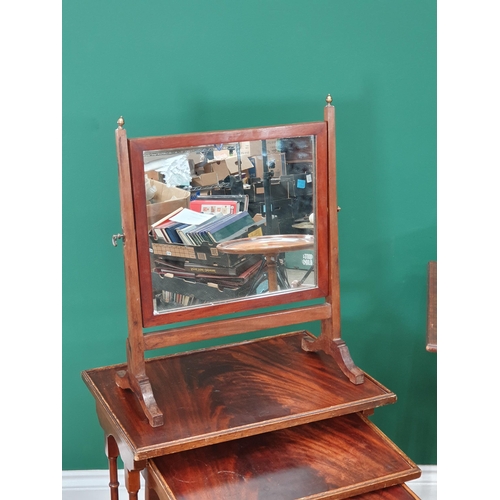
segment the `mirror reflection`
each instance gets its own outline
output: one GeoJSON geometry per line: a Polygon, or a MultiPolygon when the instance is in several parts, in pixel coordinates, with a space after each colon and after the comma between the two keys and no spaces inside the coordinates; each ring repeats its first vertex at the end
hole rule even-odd
{"type": "Polygon", "coordinates": [[[146,151],[143,156],[154,310],[157,315],[181,307],[207,304],[267,293],[276,293],[316,287],[316,254],[314,243],[315,136],[308,136],[199,146],[186,148],[146,151]]]}

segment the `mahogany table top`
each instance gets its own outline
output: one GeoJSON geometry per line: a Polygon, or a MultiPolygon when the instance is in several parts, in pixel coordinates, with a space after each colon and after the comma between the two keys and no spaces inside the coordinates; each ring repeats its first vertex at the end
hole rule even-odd
{"type": "Polygon", "coordinates": [[[117,386],[115,382],[115,373],[126,368],[125,364],[98,368],[82,372],[83,379],[95,399],[100,423],[107,433],[113,435],[119,444],[121,455],[137,461],[194,448],[355,412],[367,410],[395,402],[397,396],[366,374],[364,383],[356,385],[349,381],[332,358],[322,352],[304,352],[301,347],[301,339],[312,334],[302,331],[271,337],[146,360],[146,372],[151,382],[158,406],[164,415],[165,425],[154,428],[150,426],[134,394],[117,386]]]}

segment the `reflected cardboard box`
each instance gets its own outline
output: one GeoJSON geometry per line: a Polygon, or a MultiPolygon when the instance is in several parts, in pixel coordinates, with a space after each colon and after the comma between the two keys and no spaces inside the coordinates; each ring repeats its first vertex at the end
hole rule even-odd
{"type": "Polygon", "coordinates": [[[242,172],[247,171],[254,167],[248,156],[240,156],[239,162],[236,155],[231,155],[222,160],[213,160],[205,164],[205,172],[209,172],[213,171],[218,173],[219,178],[223,179],[229,175],[235,175],[239,173],[239,165],[242,172]]]}
{"type": "MultiPolygon", "coordinates": [[[[272,179],[270,185],[270,195],[273,203],[281,202],[280,200],[289,198],[289,193],[287,189],[279,181],[279,179],[272,179]]],[[[249,192],[250,201],[255,202],[263,202],[265,198],[265,189],[262,181],[258,183],[251,184],[249,192]]]]}
{"type": "Polygon", "coordinates": [[[218,184],[218,175],[214,172],[206,173],[194,176],[191,180],[191,185],[197,187],[206,187],[213,186],[218,184]]]}
{"type": "Polygon", "coordinates": [[[163,175],[161,172],[154,170],[150,170],[152,171],[148,171],[144,174],[150,179],[152,179],[156,181],[161,182],[163,181],[163,175]]]}
{"type": "MultiPolygon", "coordinates": [[[[242,155],[253,156],[262,156],[262,141],[258,140],[259,141],[248,141],[240,143],[240,152],[242,155]]],[[[267,154],[280,154],[278,147],[278,139],[267,139],[266,142],[266,146],[267,154]]]]}
{"type": "Polygon", "coordinates": [[[201,153],[191,152],[190,151],[187,155],[188,160],[190,160],[195,164],[197,164],[203,161],[203,157],[201,153]]]}
{"type": "Polygon", "coordinates": [[[170,187],[163,183],[150,178],[148,180],[150,189],[155,190],[155,192],[153,197],[146,206],[147,212],[148,226],[151,227],[151,225],[171,213],[178,208],[189,208],[190,198],[190,194],[188,191],[174,187],[170,187]]]}
{"type": "Polygon", "coordinates": [[[231,155],[231,151],[228,149],[220,149],[222,150],[213,149],[213,160],[215,160],[219,161],[223,160],[227,157],[231,155]]]}
{"type": "Polygon", "coordinates": [[[248,155],[240,155],[239,161],[237,155],[233,154],[225,159],[224,161],[228,170],[231,175],[237,175],[240,171],[243,173],[248,171],[254,167],[253,163],[250,160],[248,155]]]}
{"type": "Polygon", "coordinates": [[[211,173],[213,172],[217,174],[219,181],[224,181],[225,178],[230,175],[230,172],[225,161],[226,160],[211,160],[204,165],[204,173],[211,173]]]}

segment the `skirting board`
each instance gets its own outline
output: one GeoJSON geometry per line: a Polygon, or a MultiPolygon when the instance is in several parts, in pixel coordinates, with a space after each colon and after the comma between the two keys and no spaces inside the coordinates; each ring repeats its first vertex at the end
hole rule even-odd
{"type": "MultiPolygon", "coordinates": [[[[109,476],[107,470],[78,470],[74,471],[62,471],[62,500],[109,500],[110,496],[109,487],[109,476]]],[[[422,500],[437,500],[437,465],[421,465],[422,474],[420,478],[406,483],[422,500]]],[[[122,499],[127,498],[127,493],[125,487],[124,474],[123,470],[119,470],[118,478],[120,483],[119,494],[122,499]]],[[[144,500],[144,491],[142,487],[138,496],[138,500],[144,500]]]]}

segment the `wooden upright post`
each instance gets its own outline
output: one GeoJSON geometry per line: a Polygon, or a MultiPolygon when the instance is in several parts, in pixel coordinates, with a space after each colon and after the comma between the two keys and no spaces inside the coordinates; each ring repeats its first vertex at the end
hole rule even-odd
{"type": "Polygon", "coordinates": [[[330,306],[332,311],[331,318],[321,321],[321,335],[316,339],[303,339],[302,348],[307,351],[323,350],[333,357],[343,372],[353,384],[360,384],[364,382],[364,374],[353,362],[346,344],[341,338],[340,293],[340,281],[338,251],[338,213],[340,209],[337,204],[336,171],[336,141],[335,118],[335,108],[331,105],[332,99],[329,93],[326,99],[327,104],[324,109],[324,119],[327,124],[327,133],[328,185],[328,205],[329,255],[329,291],[326,301],[330,306]]]}
{"type": "Polygon", "coordinates": [[[152,427],[163,426],[163,415],[157,405],[149,379],[146,374],[145,365],[141,303],[139,291],[139,274],[136,241],[136,231],[132,195],[130,166],[126,131],[123,127],[124,123],[123,117],[120,117],[115,134],[117,151],[119,176],[120,200],[122,219],[122,234],[117,236],[123,240],[125,272],[126,294],[128,328],[127,351],[127,370],[116,372],[116,382],[121,388],[130,389],[135,393],[152,427]]]}

